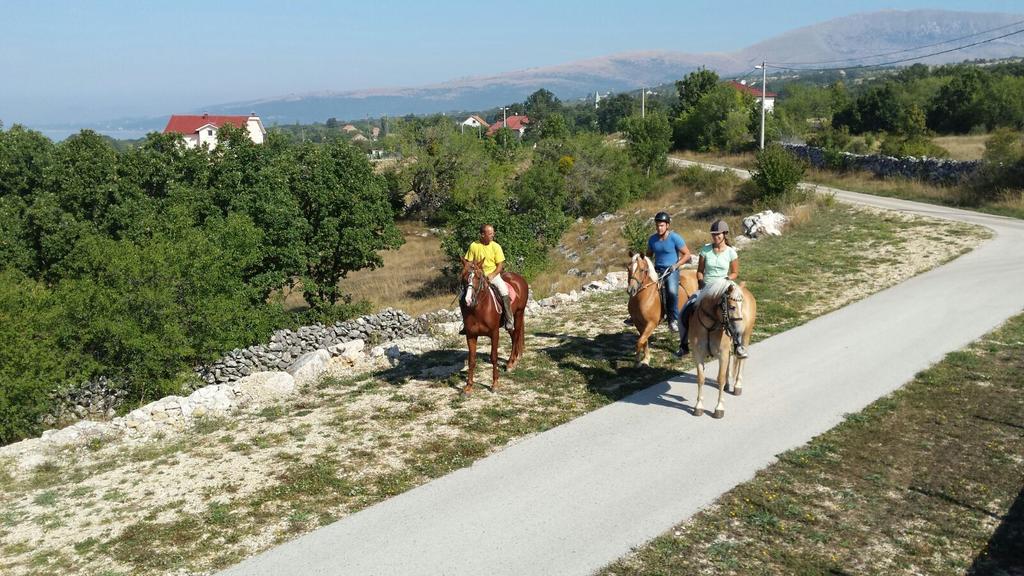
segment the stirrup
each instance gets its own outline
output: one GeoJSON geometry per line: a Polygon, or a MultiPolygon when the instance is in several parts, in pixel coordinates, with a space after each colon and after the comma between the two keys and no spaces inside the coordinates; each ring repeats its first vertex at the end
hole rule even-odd
{"type": "Polygon", "coordinates": [[[741,344],[736,346],[735,347],[735,353],[738,358],[743,359],[748,358],[748,353],[745,347],[741,344]]]}

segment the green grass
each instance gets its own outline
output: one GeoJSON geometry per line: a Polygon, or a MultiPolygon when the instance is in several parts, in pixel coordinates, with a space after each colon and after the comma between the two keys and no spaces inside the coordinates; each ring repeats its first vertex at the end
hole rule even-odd
{"type": "Polygon", "coordinates": [[[726,493],[714,506],[601,571],[601,575],[776,574],[1005,574],[1024,569],[1024,436],[1024,383],[1020,378],[1024,365],[1024,316],[1019,316],[965,350],[952,353],[897,392],[878,401],[805,446],[780,455],[778,462],[726,493]]]}

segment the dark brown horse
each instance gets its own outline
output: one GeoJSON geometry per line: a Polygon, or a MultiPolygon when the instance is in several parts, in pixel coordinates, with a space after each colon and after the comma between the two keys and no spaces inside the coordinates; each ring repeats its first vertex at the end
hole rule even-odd
{"type": "MultiPolygon", "coordinates": [[[[650,358],[649,339],[663,317],[660,291],[663,280],[659,283],[652,261],[641,254],[630,254],[631,259],[628,269],[628,277],[627,292],[630,297],[628,301],[628,310],[633,323],[640,334],[636,346],[636,366],[649,366],[650,358]]],[[[685,269],[680,271],[680,286],[678,304],[680,309],[690,295],[697,291],[696,270],[685,269]]]]}
{"type": "MultiPolygon", "coordinates": [[[[492,390],[499,388],[498,357],[498,347],[502,323],[499,308],[500,297],[494,297],[490,284],[479,262],[462,259],[460,308],[462,313],[468,347],[468,363],[467,384],[463,392],[467,394],[472,392],[476,363],[477,339],[481,336],[489,336],[491,343],[490,359],[492,366],[492,390]]],[[[501,276],[510,291],[511,310],[507,311],[514,319],[514,328],[511,333],[512,349],[506,367],[506,371],[512,371],[523,353],[525,328],[524,323],[524,316],[529,290],[528,284],[520,275],[505,271],[501,276]]]]}

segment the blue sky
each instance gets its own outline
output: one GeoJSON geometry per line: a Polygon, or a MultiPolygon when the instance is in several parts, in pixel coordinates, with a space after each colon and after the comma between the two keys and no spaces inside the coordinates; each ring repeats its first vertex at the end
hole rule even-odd
{"type": "Polygon", "coordinates": [[[360,2],[237,0],[120,0],[0,0],[3,25],[0,35],[0,119],[7,126],[17,122],[32,125],[154,115],[193,110],[207,105],[314,91],[421,85],[461,77],[552,65],[620,52],[662,49],[695,52],[731,51],[798,27],[854,13],[888,9],[941,9],[986,12],[1024,13],[1024,0],[786,0],[663,0],[631,1],[523,0],[498,3],[461,0],[364,0],[360,2]]]}

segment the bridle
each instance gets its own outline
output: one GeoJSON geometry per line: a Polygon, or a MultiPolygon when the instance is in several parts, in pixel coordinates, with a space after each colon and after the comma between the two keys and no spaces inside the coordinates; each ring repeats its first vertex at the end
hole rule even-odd
{"type": "Polygon", "coordinates": [[[468,274],[463,274],[463,280],[464,284],[462,301],[466,301],[466,293],[468,292],[469,301],[465,302],[468,308],[473,308],[477,305],[479,293],[486,288],[486,278],[478,262],[474,261],[470,261],[468,270],[468,274]]]}
{"type": "Polygon", "coordinates": [[[742,312],[743,298],[742,291],[734,284],[725,290],[720,299],[717,312],[717,316],[713,316],[706,312],[703,307],[698,307],[697,312],[698,321],[709,333],[719,327],[723,327],[728,335],[732,338],[741,331],[736,324],[743,320],[742,312]]]}
{"type": "Polygon", "coordinates": [[[651,275],[651,271],[647,266],[646,261],[639,257],[634,264],[636,265],[630,267],[626,291],[632,297],[636,296],[641,292],[650,286],[659,284],[664,275],[652,280],[651,275]],[[640,266],[641,261],[644,264],[642,271],[640,266]],[[638,274],[642,272],[642,277],[638,274]]]}

